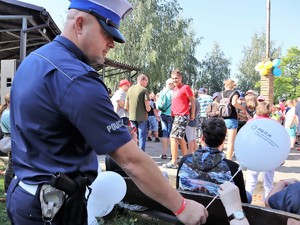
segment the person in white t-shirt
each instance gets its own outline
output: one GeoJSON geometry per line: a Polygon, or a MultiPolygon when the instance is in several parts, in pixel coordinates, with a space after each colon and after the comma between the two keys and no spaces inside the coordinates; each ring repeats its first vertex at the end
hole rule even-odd
{"type": "Polygon", "coordinates": [[[292,100],[287,100],[286,103],[287,107],[289,107],[289,109],[285,115],[285,117],[284,126],[288,133],[290,137],[290,148],[293,149],[295,148],[296,137],[298,121],[298,116],[297,116],[295,111],[295,107],[292,100]]]}
{"type": "Polygon", "coordinates": [[[131,85],[131,84],[133,84],[126,79],[122,79],[119,84],[119,88],[114,94],[111,99],[113,106],[114,106],[114,110],[119,116],[123,121],[124,126],[125,125],[129,125],[128,111],[124,109],[126,97],[126,93],[131,85]]]}

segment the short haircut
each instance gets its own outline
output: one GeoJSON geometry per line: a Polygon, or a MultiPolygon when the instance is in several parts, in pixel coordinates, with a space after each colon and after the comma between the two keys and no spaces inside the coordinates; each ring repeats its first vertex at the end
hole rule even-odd
{"type": "Polygon", "coordinates": [[[148,79],[146,75],[142,74],[140,74],[139,76],[138,74],[137,81],[138,82],[148,79]]]}
{"type": "Polygon", "coordinates": [[[177,75],[181,77],[183,76],[179,69],[175,69],[171,74],[171,76],[174,75],[172,74],[177,75]]]}
{"type": "Polygon", "coordinates": [[[270,107],[270,105],[268,103],[264,102],[259,102],[256,108],[256,115],[259,116],[269,116],[271,112],[270,107]]]}
{"type": "Polygon", "coordinates": [[[207,146],[212,147],[217,147],[221,145],[224,141],[226,136],[227,128],[223,119],[221,118],[215,117],[211,117],[204,121],[201,126],[204,138],[204,142],[205,142],[207,146]]]}
{"type": "Polygon", "coordinates": [[[172,78],[168,78],[166,81],[166,86],[167,88],[169,84],[172,83],[173,83],[173,79],[172,78]]]}

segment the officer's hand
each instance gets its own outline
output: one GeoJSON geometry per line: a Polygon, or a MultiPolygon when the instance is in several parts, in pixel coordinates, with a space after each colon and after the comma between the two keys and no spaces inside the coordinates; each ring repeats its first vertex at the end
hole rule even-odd
{"type": "Polygon", "coordinates": [[[194,225],[205,224],[208,216],[208,212],[207,211],[203,205],[192,200],[186,199],[186,206],[183,212],[176,217],[183,223],[187,225],[194,225]]]}

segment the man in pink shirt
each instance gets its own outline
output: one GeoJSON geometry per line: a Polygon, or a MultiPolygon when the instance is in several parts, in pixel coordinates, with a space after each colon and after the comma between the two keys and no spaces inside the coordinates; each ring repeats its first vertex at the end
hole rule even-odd
{"type": "Polygon", "coordinates": [[[174,118],[171,132],[170,137],[170,145],[172,157],[171,161],[167,164],[163,164],[163,167],[168,168],[172,168],[177,169],[178,144],[179,143],[182,151],[182,155],[187,155],[187,148],[185,139],[185,135],[186,127],[189,121],[195,119],[195,99],[192,91],[189,85],[182,84],[182,73],[177,69],[171,73],[171,77],[175,86],[173,90],[171,110],[172,114],[174,118]]]}

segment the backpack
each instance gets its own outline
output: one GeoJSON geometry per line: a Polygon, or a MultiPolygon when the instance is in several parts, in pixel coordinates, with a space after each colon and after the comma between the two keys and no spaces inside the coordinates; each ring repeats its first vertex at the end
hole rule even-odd
{"type": "Polygon", "coordinates": [[[224,93],[222,91],[221,95],[222,97],[219,104],[219,116],[222,117],[229,117],[231,115],[232,111],[232,106],[231,102],[232,96],[237,92],[233,91],[230,95],[229,97],[224,97],[224,93]]]}
{"type": "Polygon", "coordinates": [[[165,94],[161,95],[160,96],[158,101],[157,102],[157,108],[162,112],[166,112],[171,105],[171,103],[168,105],[167,106],[166,95],[170,90],[168,90],[165,94]]]}
{"type": "Polygon", "coordinates": [[[180,161],[177,172],[176,179],[176,189],[193,192],[200,193],[212,196],[218,195],[219,185],[225,181],[229,181],[232,177],[231,171],[225,160],[219,160],[222,158],[222,154],[212,154],[209,156],[211,159],[213,164],[215,164],[211,169],[207,170],[202,170],[200,169],[203,162],[201,156],[199,151],[197,149],[196,155],[192,154],[185,155],[180,161]]]}

